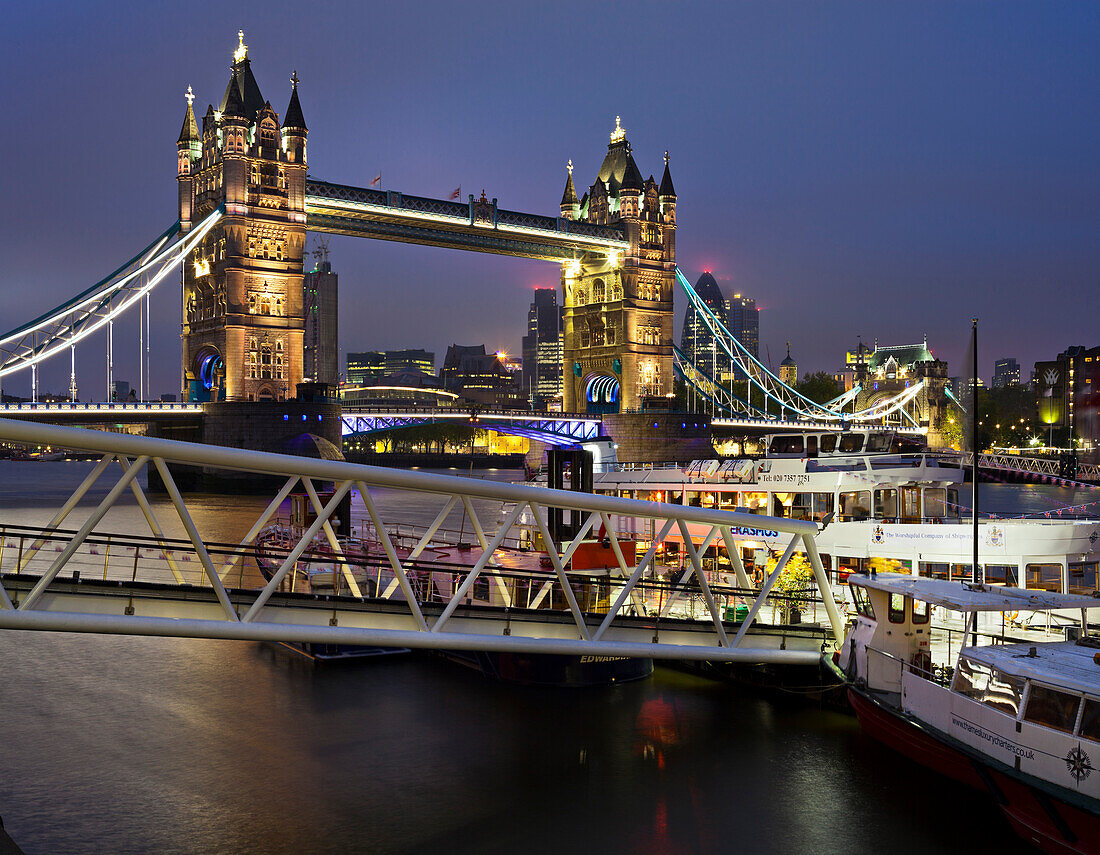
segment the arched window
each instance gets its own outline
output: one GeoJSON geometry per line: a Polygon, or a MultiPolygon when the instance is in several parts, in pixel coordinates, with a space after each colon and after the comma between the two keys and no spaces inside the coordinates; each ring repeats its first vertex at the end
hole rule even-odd
{"type": "Polygon", "coordinates": [[[580,306],[586,305],[587,301],[587,290],[582,286],[577,286],[575,294],[575,305],[580,306]]]}
{"type": "Polygon", "coordinates": [[[257,302],[255,294],[249,294],[249,314],[257,314],[257,302]]]}
{"type": "Polygon", "coordinates": [[[592,291],[592,297],[593,303],[601,303],[605,301],[606,297],[606,290],[604,281],[601,279],[597,279],[593,282],[592,291]]]}

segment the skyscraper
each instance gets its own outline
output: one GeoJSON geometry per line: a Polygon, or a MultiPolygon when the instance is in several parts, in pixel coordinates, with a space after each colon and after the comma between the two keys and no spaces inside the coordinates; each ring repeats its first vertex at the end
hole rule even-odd
{"type": "Polygon", "coordinates": [[[736,294],[726,302],[727,328],[731,331],[753,356],[758,358],[759,332],[759,311],[753,298],[746,297],[740,294],[736,294]]]}
{"type": "Polygon", "coordinates": [[[995,361],[995,371],[992,386],[994,388],[1002,388],[1008,386],[1016,386],[1020,385],[1020,367],[1016,359],[1012,358],[1007,358],[995,361]]]}
{"type": "Polygon", "coordinates": [[[330,263],[325,259],[312,271],[305,273],[303,279],[303,304],[305,308],[304,353],[303,380],[333,384],[338,384],[338,275],[332,271],[330,263]]]}
{"type": "MultiPolygon", "coordinates": [[[[696,311],[687,311],[682,328],[680,350],[699,369],[720,383],[728,382],[731,367],[729,358],[724,349],[718,346],[708,326],[696,311]]],[[[695,285],[695,291],[721,323],[728,326],[727,304],[715,279],[709,271],[701,275],[695,285]]]]}
{"type": "Polygon", "coordinates": [[[555,400],[560,406],[563,384],[562,370],[563,344],[561,332],[562,313],[556,299],[556,289],[550,288],[535,289],[534,299],[529,307],[527,333],[523,338],[522,366],[522,394],[537,410],[553,409],[555,400]]]}

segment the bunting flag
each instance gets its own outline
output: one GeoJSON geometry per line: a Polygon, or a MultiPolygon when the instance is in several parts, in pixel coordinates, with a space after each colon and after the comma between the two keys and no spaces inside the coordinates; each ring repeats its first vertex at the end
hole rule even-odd
{"type": "Polygon", "coordinates": [[[376,177],[369,182],[369,187],[373,187],[380,186],[382,178],[381,170],[376,177]]]}
{"type": "Polygon", "coordinates": [[[454,200],[459,200],[461,197],[461,185],[460,185],[450,194],[449,199],[454,200]]]}

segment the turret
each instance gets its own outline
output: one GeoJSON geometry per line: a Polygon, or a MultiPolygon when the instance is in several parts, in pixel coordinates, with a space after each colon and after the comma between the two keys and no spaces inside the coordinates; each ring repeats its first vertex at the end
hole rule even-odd
{"type": "Polygon", "coordinates": [[[190,85],[185,96],[187,103],[185,116],[177,144],[178,207],[182,230],[185,232],[191,228],[194,208],[194,182],[195,162],[201,158],[201,139],[193,108],[194,95],[190,85]]]}
{"type": "Polygon", "coordinates": [[[619,190],[619,213],[624,218],[637,218],[640,212],[641,198],[644,188],[642,176],[628,148],[626,155],[626,164],[619,190]]]}
{"type": "Polygon", "coordinates": [[[573,165],[570,158],[567,165],[567,179],[560,206],[561,216],[566,219],[575,220],[579,214],[579,205],[572,177],[573,165]]]}
{"type": "Polygon", "coordinates": [[[659,195],[662,217],[667,224],[675,224],[676,193],[670,173],[669,162],[669,154],[667,149],[664,156],[665,167],[659,188],[659,195]]]}
{"type": "Polygon", "coordinates": [[[303,115],[297,89],[299,80],[296,71],[291,76],[292,89],[289,103],[284,118],[282,130],[283,145],[287,155],[288,163],[307,164],[306,149],[308,130],[303,115]]]}

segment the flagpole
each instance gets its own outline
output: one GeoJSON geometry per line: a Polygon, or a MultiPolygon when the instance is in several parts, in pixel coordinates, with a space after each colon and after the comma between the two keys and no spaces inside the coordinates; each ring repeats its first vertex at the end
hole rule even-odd
{"type": "MultiPolygon", "coordinates": [[[[973,352],[972,373],[973,394],[972,405],[972,434],[971,438],[973,454],[972,463],[972,528],[973,550],[972,581],[975,585],[984,586],[984,574],[979,572],[979,490],[978,405],[978,381],[977,318],[972,318],[972,346],[973,352]]],[[[972,644],[977,645],[977,621],[975,618],[972,640],[972,644]]]]}

